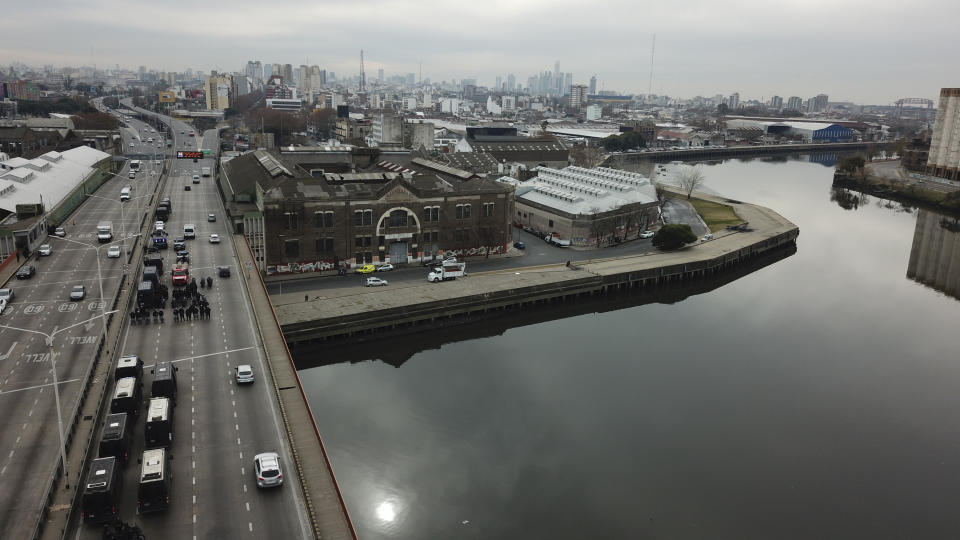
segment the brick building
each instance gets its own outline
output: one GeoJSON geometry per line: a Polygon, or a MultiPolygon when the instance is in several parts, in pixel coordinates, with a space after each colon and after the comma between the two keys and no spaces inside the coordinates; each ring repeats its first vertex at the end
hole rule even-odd
{"type": "Polygon", "coordinates": [[[504,252],[511,239],[510,221],[514,211],[514,187],[405,152],[379,152],[375,149],[349,149],[305,151],[300,149],[290,153],[257,151],[234,158],[224,165],[219,179],[235,229],[245,234],[260,266],[267,274],[327,270],[336,266],[386,262],[401,264],[448,255],[470,256],[504,252]]]}

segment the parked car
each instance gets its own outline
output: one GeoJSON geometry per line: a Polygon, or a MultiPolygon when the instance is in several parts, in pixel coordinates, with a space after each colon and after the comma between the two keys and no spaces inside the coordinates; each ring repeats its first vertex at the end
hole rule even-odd
{"type": "Polygon", "coordinates": [[[381,272],[391,271],[394,270],[394,266],[389,263],[385,263],[378,266],[377,267],[376,271],[381,272]]]}
{"type": "Polygon", "coordinates": [[[255,455],[254,460],[254,470],[258,488],[270,487],[281,486],[283,482],[283,477],[278,454],[274,452],[267,452],[255,455]]]}
{"type": "Polygon", "coordinates": [[[85,295],[85,289],[84,285],[75,285],[71,290],[69,297],[71,301],[79,301],[84,299],[85,295]]]}
{"type": "Polygon", "coordinates": [[[212,244],[216,244],[220,243],[220,238],[218,234],[214,233],[212,234],[211,234],[209,238],[209,242],[212,244]]]}
{"type": "Polygon", "coordinates": [[[647,230],[640,233],[639,237],[642,239],[646,239],[651,238],[655,236],[655,232],[653,231],[647,230]]]}
{"type": "Polygon", "coordinates": [[[114,245],[108,248],[107,257],[110,258],[119,258],[121,255],[121,250],[120,246],[114,245]]]}
{"type": "Polygon", "coordinates": [[[0,288],[0,300],[8,303],[12,301],[15,296],[13,288],[0,288]]]}
{"type": "Polygon", "coordinates": [[[376,268],[373,264],[366,264],[357,268],[355,272],[360,274],[364,274],[371,273],[375,272],[376,268]]]}
{"type": "Polygon", "coordinates": [[[385,286],[389,284],[386,280],[376,277],[371,276],[366,279],[366,287],[381,286],[385,286]]]}
{"type": "Polygon", "coordinates": [[[701,242],[704,242],[709,241],[714,239],[714,235],[710,233],[706,233],[701,239],[701,242]]]}
{"type": "Polygon", "coordinates": [[[521,241],[518,241],[513,243],[514,248],[521,250],[524,250],[526,246],[525,247],[525,243],[521,241]]]}
{"type": "Polygon", "coordinates": [[[251,365],[243,364],[244,365],[239,365],[235,368],[235,372],[236,382],[239,384],[250,383],[254,383],[254,377],[251,365]]]}
{"type": "Polygon", "coordinates": [[[36,272],[36,268],[31,265],[25,265],[17,270],[16,275],[16,279],[28,279],[32,277],[36,272]]]}
{"type": "Polygon", "coordinates": [[[52,247],[48,244],[44,244],[40,246],[39,245],[38,252],[39,256],[47,256],[51,255],[52,251],[52,247]]]}
{"type": "Polygon", "coordinates": [[[57,227],[54,232],[54,235],[58,237],[65,237],[65,230],[61,227],[57,227]]]}

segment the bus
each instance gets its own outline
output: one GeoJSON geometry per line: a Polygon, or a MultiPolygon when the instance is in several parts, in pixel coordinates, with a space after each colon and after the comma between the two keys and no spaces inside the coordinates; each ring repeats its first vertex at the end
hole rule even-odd
{"type": "Polygon", "coordinates": [[[144,451],[142,461],[140,480],[138,488],[137,503],[138,513],[144,513],[164,510],[170,506],[170,481],[169,472],[166,466],[166,451],[161,448],[144,451]]]}
{"type": "Polygon", "coordinates": [[[164,447],[168,448],[172,445],[173,435],[173,406],[171,400],[164,397],[150,399],[148,407],[148,412],[145,427],[145,446],[149,448],[164,447]]]}
{"type": "Polygon", "coordinates": [[[91,523],[99,523],[111,520],[116,517],[119,511],[119,494],[121,486],[120,470],[114,457],[93,459],[84,487],[82,501],[82,517],[84,522],[91,523]]]}
{"type": "Polygon", "coordinates": [[[131,160],[129,164],[129,167],[130,171],[137,171],[139,170],[141,165],[141,161],[139,160],[131,160]]]}
{"type": "Polygon", "coordinates": [[[129,450],[131,442],[132,429],[128,429],[127,415],[124,413],[107,414],[98,447],[98,458],[113,457],[118,459],[121,465],[125,465],[129,459],[129,450]]]}

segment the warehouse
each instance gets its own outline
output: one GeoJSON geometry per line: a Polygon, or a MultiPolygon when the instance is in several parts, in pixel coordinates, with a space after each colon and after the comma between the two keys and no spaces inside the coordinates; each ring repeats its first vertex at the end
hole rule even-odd
{"type": "Polygon", "coordinates": [[[790,121],[769,121],[737,118],[727,120],[727,130],[759,128],[767,135],[789,137],[800,137],[809,142],[841,142],[854,140],[855,134],[854,130],[837,124],[822,122],[790,121]]]}

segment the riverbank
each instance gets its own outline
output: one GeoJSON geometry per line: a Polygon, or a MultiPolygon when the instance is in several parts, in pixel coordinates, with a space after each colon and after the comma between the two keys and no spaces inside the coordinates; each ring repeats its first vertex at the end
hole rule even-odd
{"type": "Polygon", "coordinates": [[[946,190],[941,186],[922,181],[880,176],[868,173],[848,173],[836,171],[833,178],[833,187],[838,188],[849,189],[919,207],[954,214],[960,213],[960,190],[946,190]]]}
{"type": "Polygon", "coordinates": [[[375,289],[359,288],[325,290],[311,301],[276,301],[275,310],[286,341],[292,347],[306,343],[370,335],[402,328],[412,331],[431,331],[441,320],[444,325],[453,323],[468,324],[472,316],[499,310],[521,309],[542,303],[575,301],[578,297],[612,293],[620,290],[698,278],[722,272],[768,251],[795,244],[799,231],[797,226],[770,209],[699,193],[698,198],[731,207],[738,217],[750,226],[743,231],[720,231],[713,240],[692,245],[677,251],[580,262],[570,267],[560,264],[475,274],[450,282],[435,284],[421,282],[375,289]]]}

